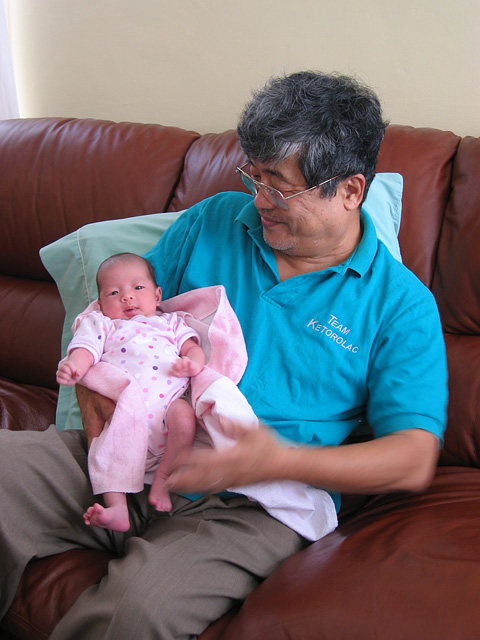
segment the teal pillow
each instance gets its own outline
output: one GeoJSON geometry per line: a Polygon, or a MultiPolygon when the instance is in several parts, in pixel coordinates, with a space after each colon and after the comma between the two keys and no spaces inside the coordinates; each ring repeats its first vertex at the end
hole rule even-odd
{"type": "MultiPolygon", "coordinates": [[[[178,212],[153,214],[124,219],[105,221],[89,224],[41,249],[40,256],[44,265],[57,284],[66,312],[62,335],[62,356],[66,353],[66,349],[72,337],[71,327],[76,316],[84,310],[88,304],[97,298],[96,273],[102,261],[112,255],[124,251],[128,251],[142,255],[157,243],[162,234],[183,212],[178,212]]],[[[74,387],[61,386],[57,405],[56,420],[57,429],[75,428],[80,429],[82,425],[74,387]]]]}
{"type": "Polygon", "coordinates": [[[390,252],[397,260],[401,261],[401,255],[397,237],[400,227],[402,208],[403,182],[403,175],[396,173],[378,173],[373,180],[365,201],[362,206],[362,210],[366,211],[372,219],[375,225],[378,237],[386,245],[390,252]]]}
{"type": "MultiPolygon", "coordinates": [[[[162,234],[184,211],[167,213],[160,213],[116,220],[105,221],[89,224],[41,249],[40,256],[44,265],[57,284],[66,312],[62,336],[62,356],[72,337],[71,327],[76,316],[97,298],[96,273],[101,262],[109,256],[122,251],[128,251],[142,255],[154,246],[162,234]]],[[[395,173],[376,174],[362,208],[372,217],[379,237],[386,245],[394,257],[401,260],[397,236],[400,225],[403,184],[402,175],[395,173]]],[[[74,388],[60,386],[56,417],[57,429],[83,428],[74,388]]]]}

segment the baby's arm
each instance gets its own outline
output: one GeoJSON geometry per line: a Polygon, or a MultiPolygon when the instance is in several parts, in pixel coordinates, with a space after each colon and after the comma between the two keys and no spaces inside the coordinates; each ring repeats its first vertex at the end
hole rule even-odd
{"type": "Polygon", "coordinates": [[[94,356],[87,349],[81,348],[74,348],[65,359],[60,362],[57,372],[57,380],[58,384],[70,386],[74,385],[83,377],[94,362],[94,356]]]}
{"type": "Polygon", "coordinates": [[[182,345],[180,352],[180,358],[173,363],[171,373],[177,377],[191,377],[197,375],[204,368],[206,357],[204,352],[200,345],[192,338],[188,338],[182,345]]]}

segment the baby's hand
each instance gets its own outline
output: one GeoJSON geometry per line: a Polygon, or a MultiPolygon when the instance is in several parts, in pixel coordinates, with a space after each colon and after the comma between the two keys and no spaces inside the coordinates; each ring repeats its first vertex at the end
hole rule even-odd
{"type": "Polygon", "coordinates": [[[177,377],[192,377],[196,375],[201,371],[203,367],[198,363],[185,356],[178,358],[172,365],[171,374],[177,377]]]}
{"type": "Polygon", "coordinates": [[[83,372],[73,363],[67,360],[61,362],[58,367],[56,379],[58,384],[62,385],[71,386],[75,385],[83,376],[83,372]]]}

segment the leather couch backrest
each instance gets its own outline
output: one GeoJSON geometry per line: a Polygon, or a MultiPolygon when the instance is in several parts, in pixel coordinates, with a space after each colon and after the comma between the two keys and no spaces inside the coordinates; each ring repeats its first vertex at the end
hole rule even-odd
{"type": "Polygon", "coordinates": [[[243,191],[248,192],[236,172],[236,167],[245,163],[246,157],[240,148],[237,136],[233,129],[219,134],[206,134],[197,139],[191,146],[186,154],[184,169],[180,180],[169,208],[170,210],[177,211],[187,208],[204,199],[223,191],[243,191]]]}
{"type": "Polygon", "coordinates": [[[455,161],[452,179],[452,190],[446,211],[438,252],[437,266],[432,287],[439,307],[447,346],[450,393],[448,426],[445,445],[441,457],[441,463],[480,467],[480,416],[479,409],[480,387],[480,172],[480,138],[464,137],[460,143],[455,161]]]}
{"type": "Polygon", "coordinates": [[[438,251],[438,262],[433,287],[442,318],[443,327],[446,332],[456,334],[479,335],[480,329],[480,138],[467,137],[462,139],[458,149],[451,184],[451,192],[443,223],[442,236],[438,251]]]}
{"type": "Polygon", "coordinates": [[[40,248],[88,223],[100,220],[120,218],[166,210],[179,180],[186,151],[199,134],[172,127],[91,120],[45,118],[0,121],[0,226],[2,241],[0,256],[0,295],[4,304],[0,320],[0,335],[9,338],[0,340],[0,376],[22,383],[56,388],[55,373],[60,354],[59,340],[64,314],[58,293],[39,257],[40,248]]]}
{"type": "Polygon", "coordinates": [[[0,253],[0,273],[20,277],[49,280],[38,254],[40,248],[90,222],[165,211],[169,204],[180,176],[186,151],[199,134],[172,127],[91,120],[45,118],[41,119],[0,121],[0,201],[3,231],[9,239],[0,253]]]}
{"type": "Polygon", "coordinates": [[[402,205],[402,219],[399,236],[403,262],[430,288],[435,267],[440,233],[449,196],[454,159],[461,138],[452,133],[433,129],[393,125],[388,128],[381,149],[377,166],[377,171],[397,172],[403,174],[404,186],[402,205]]]}

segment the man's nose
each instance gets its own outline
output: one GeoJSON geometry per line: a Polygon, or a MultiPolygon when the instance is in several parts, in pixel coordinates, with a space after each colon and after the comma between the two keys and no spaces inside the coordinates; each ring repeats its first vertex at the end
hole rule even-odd
{"type": "Polygon", "coordinates": [[[258,210],[266,209],[271,210],[276,207],[271,202],[265,195],[260,188],[254,196],[254,203],[258,210]]]}

